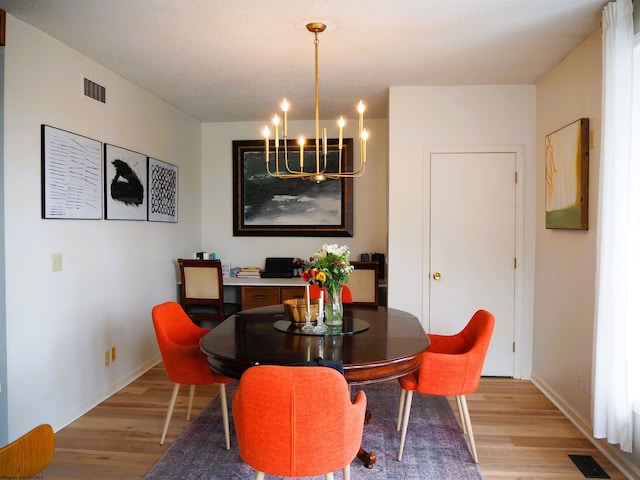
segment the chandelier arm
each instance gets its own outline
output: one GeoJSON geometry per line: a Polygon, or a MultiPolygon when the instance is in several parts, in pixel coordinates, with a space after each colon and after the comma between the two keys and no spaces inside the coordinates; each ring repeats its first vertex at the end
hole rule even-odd
{"type": "Polygon", "coordinates": [[[365,166],[361,166],[358,170],[352,171],[345,171],[337,173],[324,173],[325,177],[333,179],[337,179],[343,177],[358,177],[364,174],[365,170],[365,166]]]}
{"type": "Polygon", "coordinates": [[[356,171],[350,172],[342,172],[339,174],[333,174],[329,173],[324,175],[327,179],[336,180],[338,180],[342,178],[356,178],[362,176],[365,172],[365,168],[364,166],[362,167],[356,171]]]}
{"type": "Polygon", "coordinates": [[[299,172],[295,172],[291,174],[281,173],[277,174],[267,169],[268,175],[275,178],[286,179],[300,179],[305,180],[315,176],[313,173],[306,173],[302,174],[299,172]]]}
{"type": "Polygon", "coordinates": [[[293,169],[289,166],[289,162],[288,151],[287,142],[285,138],[285,147],[284,145],[285,151],[285,165],[286,169],[289,173],[290,174],[298,174],[299,172],[293,169]]]}

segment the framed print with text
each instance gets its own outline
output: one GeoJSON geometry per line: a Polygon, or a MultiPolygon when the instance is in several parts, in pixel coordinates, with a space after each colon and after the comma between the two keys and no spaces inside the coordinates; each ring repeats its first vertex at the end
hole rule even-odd
{"type": "Polygon", "coordinates": [[[96,140],[46,125],[41,125],[41,165],[42,219],[102,219],[102,143],[96,140]]]}

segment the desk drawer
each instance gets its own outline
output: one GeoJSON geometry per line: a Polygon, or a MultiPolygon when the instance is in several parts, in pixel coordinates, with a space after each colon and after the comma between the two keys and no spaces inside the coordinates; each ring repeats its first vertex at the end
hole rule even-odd
{"type": "Polygon", "coordinates": [[[292,299],[303,299],[305,294],[305,287],[281,287],[281,302],[279,303],[284,303],[285,300],[292,299]]]}
{"type": "Polygon", "coordinates": [[[274,305],[280,303],[280,287],[242,287],[242,310],[264,306],[274,305]]]}

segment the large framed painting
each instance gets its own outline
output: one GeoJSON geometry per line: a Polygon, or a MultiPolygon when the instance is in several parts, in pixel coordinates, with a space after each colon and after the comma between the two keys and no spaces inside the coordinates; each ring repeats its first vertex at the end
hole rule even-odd
{"type": "Polygon", "coordinates": [[[102,219],[102,142],[43,124],[41,128],[42,192],[42,219],[102,219]]]}
{"type": "Polygon", "coordinates": [[[177,223],[178,219],[178,167],[160,160],[149,157],[148,162],[148,186],[149,190],[148,211],[148,220],[151,221],[177,223]]]}
{"type": "MultiPolygon", "coordinates": [[[[353,236],[353,179],[346,178],[318,183],[309,180],[276,178],[269,175],[266,170],[265,140],[233,141],[233,236],[353,236]]],[[[327,143],[327,171],[336,171],[339,159],[338,139],[329,139],[327,143]]],[[[344,139],[343,152],[343,172],[352,170],[353,139],[344,139]]],[[[304,149],[304,164],[307,171],[315,170],[315,144],[304,149]]],[[[289,164],[300,166],[300,150],[296,142],[289,140],[289,164]]],[[[271,151],[269,156],[270,170],[275,172],[275,152],[271,151]]],[[[286,171],[281,147],[278,167],[280,171],[286,171]]]]}
{"type": "Polygon", "coordinates": [[[105,217],[109,220],[147,220],[147,156],[142,154],[113,145],[105,144],[105,217]]]}
{"type": "Polygon", "coordinates": [[[589,162],[589,118],[582,118],[550,134],[545,137],[545,205],[546,229],[588,230],[589,162]]]}

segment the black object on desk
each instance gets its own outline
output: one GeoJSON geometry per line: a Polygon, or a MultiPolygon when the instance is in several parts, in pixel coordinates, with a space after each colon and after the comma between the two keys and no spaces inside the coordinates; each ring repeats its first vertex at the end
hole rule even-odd
{"type": "Polygon", "coordinates": [[[293,257],[267,257],[265,263],[265,268],[261,275],[262,278],[293,278],[293,257]]]}

